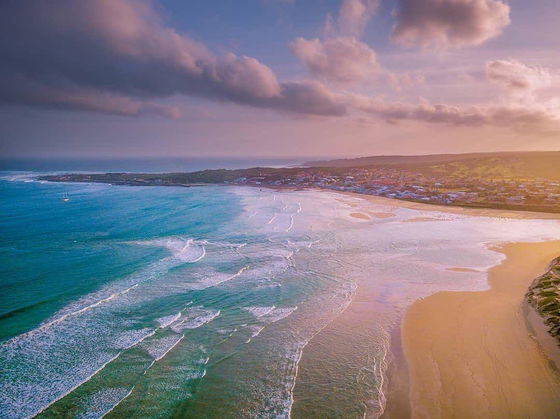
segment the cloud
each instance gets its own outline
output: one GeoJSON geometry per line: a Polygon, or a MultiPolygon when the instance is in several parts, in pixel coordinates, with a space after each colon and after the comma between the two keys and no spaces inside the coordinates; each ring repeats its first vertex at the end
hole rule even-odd
{"type": "Polygon", "coordinates": [[[421,85],[425,83],[425,77],[423,73],[417,72],[404,72],[398,73],[396,72],[384,71],[381,76],[382,80],[396,91],[399,92],[421,85]]]}
{"type": "Polygon", "coordinates": [[[291,50],[306,67],[312,75],[333,83],[341,85],[357,84],[366,81],[370,81],[380,70],[375,51],[359,40],[366,26],[377,10],[379,5],[379,0],[343,0],[335,20],[328,14],[324,26],[324,39],[315,38],[311,39],[298,38],[290,44],[291,50]]]}
{"type": "Polygon", "coordinates": [[[282,95],[271,98],[263,104],[273,109],[284,110],[305,114],[309,113],[318,115],[337,116],[342,116],[347,114],[348,110],[346,105],[341,101],[339,96],[332,92],[328,87],[321,83],[316,81],[307,81],[303,82],[287,82],[282,84],[282,95]]]}
{"type": "Polygon", "coordinates": [[[311,74],[329,81],[342,84],[349,84],[364,81],[379,69],[375,52],[364,43],[349,37],[339,37],[331,39],[321,40],[317,38],[311,39],[297,38],[290,46],[293,52],[305,65],[311,74]]]}
{"type": "Polygon", "coordinates": [[[346,113],[344,107],[333,102],[332,94],[315,82],[281,83],[270,68],[254,58],[230,54],[216,56],[203,44],[166,26],[151,0],[62,0],[42,1],[21,0],[1,2],[0,7],[0,23],[6,36],[0,38],[0,103],[62,108],[131,115],[150,113],[172,117],[179,116],[176,108],[155,104],[152,100],[179,95],[192,95],[220,101],[306,114],[339,115],[346,113]]]}
{"type": "MultiPolygon", "coordinates": [[[[335,92],[319,81],[281,82],[271,68],[252,57],[232,54],[216,55],[202,43],[166,26],[151,0],[58,0],[42,1],[21,0],[0,2],[0,23],[6,36],[0,38],[0,103],[97,112],[131,116],[153,114],[171,118],[179,118],[179,109],[157,101],[182,95],[196,96],[212,100],[305,115],[341,116],[351,114],[363,114],[392,123],[405,120],[454,125],[536,126],[560,121],[560,106],[552,101],[521,106],[514,104],[487,106],[459,106],[423,103],[418,104],[388,103],[374,98],[335,92]]],[[[418,82],[413,76],[399,75],[400,79],[392,80],[378,65],[375,52],[355,37],[339,35],[331,38],[307,40],[299,37],[291,47],[314,76],[344,84],[369,80],[371,74],[390,83],[404,85],[418,82]]],[[[546,80],[544,70],[511,61],[491,62],[487,70],[489,78],[509,90],[532,92],[546,80]]],[[[377,2],[360,2],[365,8],[359,13],[348,13],[360,22],[372,12],[366,9],[377,2]]],[[[502,2],[473,0],[469,4],[497,4],[502,2]]],[[[425,4],[433,5],[436,0],[425,0],[425,4]]],[[[438,0],[438,5],[451,0],[438,0]]],[[[459,5],[467,0],[455,0],[459,5]]]]}
{"type": "Polygon", "coordinates": [[[362,34],[366,26],[377,10],[379,5],[379,0],[343,0],[338,14],[337,23],[339,33],[345,36],[349,36],[360,37],[362,34]]]}
{"type": "Polygon", "coordinates": [[[346,99],[352,108],[389,123],[395,123],[399,121],[413,121],[460,126],[495,126],[523,128],[547,127],[560,122],[560,107],[537,106],[529,107],[524,106],[498,105],[459,106],[444,104],[433,104],[426,102],[417,104],[401,103],[388,103],[382,100],[359,95],[349,95],[346,99]]]}
{"type": "Polygon", "coordinates": [[[16,105],[32,105],[38,107],[58,109],[95,112],[125,116],[157,115],[170,119],[178,119],[181,115],[179,109],[173,106],[164,105],[144,100],[138,100],[125,96],[82,87],[76,88],[69,87],[64,89],[55,88],[27,80],[23,80],[13,76],[10,80],[4,79],[3,84],[0,88],[0,103],[16,105]]]}
{"type": "Polygon", "coordinates": [[[497,60],[486,63],[486,73],[487,79],[498,85],[507,93],[510,98],[516,100],[535,101],[535,92],[540,89],[546,88],[552,86],[553,76],[549,69],[536,66],[529,66],[515,60],[497,60]]]}
{"type": "Polygon", "coordinates": [[[474,46],[482,43],[501,34],[503,29],[510,24],[510,7],[501,0],[399,0],[399,6],[396,12],[397,23],[394,27],[392,37],[393,41],[403,46],[409,47],[418,46],[426,48],[441,48],[474,46]]]}
{"type": "Polygon", "coordinates": [[[376,85],[386,85],[399,92],[424,83],[424,76],[418,72],[392,72],[382,68],[378,61],[376,52],[366,44],[352,37],[341,37],[322,39],[317,38],[305,39],[300,37],[289,45],[294,54],[305,66],[311,75],[340,87],[347,87],[360,84],[376,85]]]}

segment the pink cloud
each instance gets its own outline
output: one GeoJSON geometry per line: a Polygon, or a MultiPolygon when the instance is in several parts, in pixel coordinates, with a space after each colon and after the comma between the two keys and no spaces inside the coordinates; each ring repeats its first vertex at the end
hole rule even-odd
{"type": "Polygon", "coordinates": [[[487,63],[486,68],[486,77],[492,82],[500,86],[507,94],[512,99],[530,100],[531,101],[535,100],[535,91],[552,86],[553,76],[550,70],[539,66],[528,66],[516,60],[495,60],[487,63]]]}
{"type": "Polygon", "coordinates": [[[303,62],[311,74],[329,81],[343,84],[360,82],[369,78],[379,69],[376,54],[368,45],[353,38],[340,37],[323,40],[316,38],[308,40],[298,37],[290,46],[295,55],[303,62]]]}
{"type": "Polygon", "coordinates": [[[2,2],[0,24],[13,37],[0,39],[0,50],[3,60],[0,70],[0,102],[40,106],[62,107],[121,114],[136,114],[151,113],[175,117],[177,111],[153,104],[150,99],[166,98],[175,95],[190,95],[245,105],[306,114],[345,114],[343,105],[333,103],[331,97],[314,83],[282,83],[268,66],[251,57],[228,54],[216,56],[206,46],[166,26],[150,0],[55,0],[48,2],[22,1],[2,2]]]}
{"type": "Polygon", "coordinates": [[[530,107],[510,105],[490,105],[464,106],[444,104],[433,104],[426,102],[415,104],[394,102],[388,103],[382,100],[358,95],[349,95],[347,99],[350,106],[354,109],[379,119],[392,123],[400,121],[418,121],[439,124],[462,126],[478,126],[531,127],[558,125],[560,121],[560,110],[543,106],[536,106],[530,107]]]}
{"type": "Polygon", "coordinates": [[[510,24],[510,7],[501,0],[400,0],[396,15],[397,22],[394,28],[392,36],[393,41],[403,46],[409,47],[418,46],[426,48],[440,48],[473,46],[481,44],[490,39],[500,35],[505,27],[510,24]]]}
{"type": "Polygon", "coordinates": [[[337,22],[339,33],[346,36],[360,37],[362,34],[366,26],[377,10],[379,5],[379,0],[344,0],[340,8],[337,22]]]}

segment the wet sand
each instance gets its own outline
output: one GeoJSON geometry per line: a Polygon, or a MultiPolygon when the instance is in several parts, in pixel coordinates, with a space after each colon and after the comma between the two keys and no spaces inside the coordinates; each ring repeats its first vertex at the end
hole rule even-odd
{"type": "Polygon", "coordinates": [[[459,272],[480,272],[479,270],[470,268],[458,267],[451,267],[453,268],[449,268],[445,269],[448,271],[459,272]]]}
{"type": "Polygon", "coordinates": [[[390,212],[382,212],[366,211],[370,214],[376,218],[382,219],[395,217],[395,214],[390,212]]]}
{"type": "Polygon", "coordinates": [[[367,214],[356,212],[352,213],[349,215],[352,216],[354,218],[366,220],[370,220],[371,219],[367,214]]]}
{"type": "Polygon", "coordinates": [[[402,340],[409,376],[409,399],[405,399],[394,391],[388,402],[387,417],[402,417],[389,414],[410,407],[413,418],[551,418],[560,416],[560,374],[543,350],[542,346],[531,333],[524,311],[523,300],[528,287],[532,281],[546,270],[549,263],[560,254],[560,241],[530,244],[518,243],[505,245],[498,250],[508,257],[502,264],[491,269],[489,273],[490,290],[481,292],[441,292],[414,303],[406,313],[402,330],[402,340]]]}
{"type": "Polygon", "coordinates": [[[403,221],[406,222],[421,222],[440,221],[451,221],[450,219],[446,219],[430,217],[416,217],[409,219],[403,221]]]}
{"type": "MultiPolygon", "coordinates": [[[[560,254],[560,241],[556,242],[506,245],[498,250],[506,254],[507,259],[503,264],[491,269],[489,280],[492,289],[482,292],[441,292],[414,303],[404,316],[402,329],[396,325],[389,337],[391,352],[387,358],[389,380],[382,385],[388,400],[382,418],[511,418],[524,417],[547,418],[560,417],[560,375],[546,355],[541,345],[543,327],[539,327],[540,335],[531,330],[523,311],[524,296],[532,280],[544,272],[551,261],[560,254]]],[[[334,353],[343,353],[350,363],[356,353],[366,354],[379,345],[369,334],[378,322],[372,320],[374,294],[366,282],[362,283],[355,298],[344,312],[312,340],[304,352],[295,388],[293,417],[330,417],[331,412],[323,410],[325,405],[345,403],[332,387],[332,375],[347,375],[349,371],[338,371],[334,353]],[[331,394],[324,404],[316,404],[316,393],[331,394]],[[316,375],[322,365],[330,365],[321,378],[316,375]],[[313,381],[314,387],[307,387],[313,381]]],[[[414,222],[442,221],[441,213],[463,214],[468,216],[519,219],[560,219],[560,214],[439,206],[346,192],[337,192],[342,198],[334,198],[346,204],[356,212],[368,213],[368,203],[387,206],[387,217],[395,215],[391,211],[400,207],[437,213],[433,216],[417,217],[414,222]],[[362,205],[355,198],[365,201],[362,205]]],[[[358,417],[366,406],[366,417],[376,417],[383,399],[348,411],[358,417]]],[[[449,271],[471,272],[476,270],[457,266],[449,271]]]]}
{"type": "MultiPolygon", "coordinates": [[[[420,211],[459,214],[474,216],[479,216],[499,218],[526,219],[560,219],[560,213],[533,212],[527,211],[506,210],[487,208],[476,208],[440,205],[420,203],[371,195],[362,194],[353,192],[337,191],[330,191],[345,196],[349,196],[355,198],[359,198],[378,205],[383,205],[396,208],[400,207],[418,210],[420,211]]],[[[341,202],[345,202],[354,207],[358,206],[355,202],[351,204],[348,201],[340,200],[341,202]]]]}

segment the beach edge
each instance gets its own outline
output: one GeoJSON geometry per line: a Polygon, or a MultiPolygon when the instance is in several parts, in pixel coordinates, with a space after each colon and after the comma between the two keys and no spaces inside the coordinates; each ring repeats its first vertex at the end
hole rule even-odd
{"type": "Polygon", "coordinates": [[[511,413],[512,404],[524,412],[537,407],[544,414],[560,407],[560,375],[543,349],[543,341],[530,329],[524,308],[526,292],[534,279],[546,271],[551,261],[560,254],[560,241],[547,241],[536,243],[508,243],[492,249],[504,254],[506,258],[488,271],[489,290],[483,291],[439,292],[413,303],[404,315],[401,327],[401,335],[405,365],[400,368],[408,372],[408,398],[404,399],[401,393],[390,392],[385,417],[399,417],[390,413],[397,412],[410,406],[412,415],[443,417],[451,411],[460,412],[466,417],[474,413],[480,416],[511,413]],[[504,363],[517,362],[523,365],[523,357],[533,369],[525,373],[519,368],[496,378],[487,375],[496,373],[504,363]],[[501,388],[502,382],[512,378],[511,374],[535,382],[521,388],[501,388]],[[490,314],[500,319],[496,321],[473,323],[466,328],[467,322],[484,318],[484,314],[470,315],[483,308],[496,310],[490,314]],[[501,359],[467,357],[464,363],[458,361],[468,355],[481,355],[477,348],[490,351],[491,355],[501,354],[501,359]],[[473,389],[473,372],[485,389],[473,389]],[[450,374],[456,368],[459,372],[459,376],[450,381],[450,374]],[[515,329],[498,330],[494,327],[508,325],[515,329]],[[510,353],[512,343],[516,347],[514,360],[510,353]],[[433,316],[438,313],[447,312],[446,316],[433,316]],[[443,342],[442,333],[446,333],[447,342],[443,342]],[[443,369],[435,374],[434,366],[443,369]],[[459,339],[460,344],[453,344],[455,338],[459,339]],[[463,351],[457,346],[466,346],[463,351]],[[460,395],[449,398],[449,394],[460,395]],[[504,390],[507,394],[497,395],[504,390]],[[515,279],[510,277],[515,271],[515,279]]]}

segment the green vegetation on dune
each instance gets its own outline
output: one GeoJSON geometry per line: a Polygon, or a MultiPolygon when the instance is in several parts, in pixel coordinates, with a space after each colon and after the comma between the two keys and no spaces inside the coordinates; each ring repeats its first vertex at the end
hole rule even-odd
{"type": "Polygon", "coordinates": [[[306,164],[312,167],[391,167],[419,172],[429,175],[448,175],[459,177],[494,179],[517,179],[521,178],[532,179],[540,178],[560,180],[560,152],[555,151],[549,152],[542,152],[507,152],[485,153],[451,154],[416,156],[377,156],[352,159],[343,159],[327,161],[307,162],[306,164]]]}
{"type": "Polygon", "coordinates": [[[492,179],[535,179],[539,178],[560,180],[560,153],[555,153],[536,156],[530,154],[523,156],[486,157],[417,167],[418,170],[426,173],[439,174],[445,174],[457,177],[462,177],[492,179]]]}
{"type": "Polygon", "coordinates": [[[560,257],[553,261],[548,272],[536,279],[532,284],[527,294],[527,299],[529,303],[540,315],[544,320],[548,328],[550,334],[557,339],[560,345],[560,257]]]}

